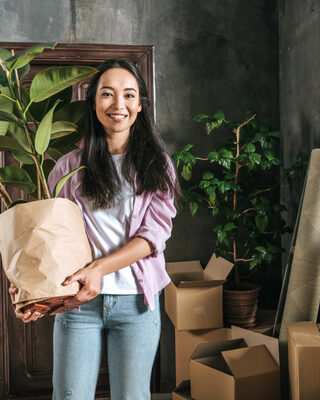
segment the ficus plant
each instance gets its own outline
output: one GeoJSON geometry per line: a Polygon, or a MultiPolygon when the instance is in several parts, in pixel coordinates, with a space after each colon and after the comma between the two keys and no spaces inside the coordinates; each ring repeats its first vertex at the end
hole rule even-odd
{"type": "MultiPolygon", "coordinates": [[[[7,190],[6,186],[13,186],[29,195],[30,200],[52,198],[47,183],[48,174],[61,156],[75,148],[77,143],[83,135],[83,119],[85,111],[84,101],[71,102],[73,84],[97,72],[95,68],[84,66],[55,66],[42,70],[35,75],[29,90],[20,83],[21,79],[30,69],[30,61],[46,49],[54,49],[57,43],[43,43],[27,48],[16,54],[0,47],[0,151],[10,152],[12,156],[16,161],[16,165],[0,167],[0,197],[5,207],[9,208],[17,203],[27,201],[23,199],[13,200],[7,190]]],[[[84,167],[79,167],[60,180],[53,191],[52,196],[56,197],[67,179],[74,173],[84,167]]]]}
{"type": "Polygon", "coordinates": [[[224,141],[213,145],[211,151],[205,156],[197,156],[192,153],[193,144],[186,145],[181,151],[174,154],[173,158],[185,181],[191,182],[184,190],[183,207],[188,203],[192,216],[195,216],[200,203],[205,203],[214,218],[214,225],[213,230],[216,234],[216,243],[215,252],[217,256],[223,256],[234,263],[233,276],[233,285],[236,289],[241,287],[240,265],[248,265],[247,271],[253,270],[258,267],[265,267],[276,262],[280,255],[284,250],[281,246],[281,235],[291,231],[280,214],[286,209],[279,201],[279,195],[275,191],[279,186],[281,182],[292,182],[303,178],[307,167],[307,156],[303,153],[299,154],[298,159],[292,167],[284,170],[281,177],[280,173],[281,161],[278,156],[280,132],[273,130],[256,116],[253,111],[247,110],[243,122],[227,121],[223,111],[219,110],[211,116],[204,114],[197,114],[192,119],[197,122],[205,124],[205,131],[209,135],[221,128],[229,131],[224,141]],[[202,173],[201,179],[195,182],[192,178],[192,173],[199,163],[202,173]]]}

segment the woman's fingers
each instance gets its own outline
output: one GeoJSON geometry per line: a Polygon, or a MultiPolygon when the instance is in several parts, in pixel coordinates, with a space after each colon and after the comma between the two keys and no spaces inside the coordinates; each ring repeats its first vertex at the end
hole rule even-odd
{"type": "Polygon", "coordinates": [[[9,288],[9,292],[12,303],[14,303],[15,299],[15,295],[18,291],[18,288],[12,284],[11,284],[9,288]]]}
{"type": "Polygon", "coordinates": [[[38,312],[32,312],[28,311],[25,313],[20,312],[22,311],[16,310],[15,309],[15,314],[18,319],[20,319],[25,323],[31,322],[32,321],[36,321],[40,316],[41,318],[42,314],[38,312]]]}
{"type": "Polygon", "coordinates": [[[18,292],[18,288],[15,286],[11,284],[9,288],[9,293],[12,294],[16,294],[18,292]]]}

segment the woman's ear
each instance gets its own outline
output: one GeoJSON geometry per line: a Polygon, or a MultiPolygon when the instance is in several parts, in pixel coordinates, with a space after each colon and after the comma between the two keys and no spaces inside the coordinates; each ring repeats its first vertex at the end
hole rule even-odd
{"type": "Polygon", "coordinates": [[[141,102],[139,102],[138,111],[139,113],[142,109],[142,105],[141,102]]]}

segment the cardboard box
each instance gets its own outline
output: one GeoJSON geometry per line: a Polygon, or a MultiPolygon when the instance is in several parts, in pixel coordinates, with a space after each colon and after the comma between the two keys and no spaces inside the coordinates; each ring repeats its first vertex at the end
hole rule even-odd
{"type": "Polygon", "coordinates": [[[177,386],[172,393],[172,400],[192,400],[190,392],[190,380],[187,380],[182,382],[177,386]]]}
{"type": "MultiPolygon", "coordinates": [[[[268,337],[264,335],[253,332],[249,332],[248,341],[243,338],[239,338],[215,343],[203,343],[198,345],[191,358],[190,363],[191,389],[191,398],[197,400],[280,400],[280,368],[278,363],[274,358],[266,344],[259,344],[251,346],[249,343],[258,343],[266,338],[271,339],[271,347],[274,347],[277,343],[276,339],[268,337]]],[[[247,331],[242,328],[243,336],[247,337],[247,331]]],[[[276,347],[271,351],[276,354],[276,347]]],[[[237,330],[235,337],[239,332],[237,330]]]]}
{"type": "Polygon", "coordinates": [[[205,330],[201,330],[183,331],[175,330],[175,352],[176,374],[176,385],[178,386],[182,381],[190,379],[189,362],[190,358],[199,343],[216,342],[231,339],[231,329],[227,328],[219,328],[221,329],[205,330]]]}
{"type": "Polygon", "coordinates": [[[234,265],[221,257],[216,258],[214,254],[204,270],[203,270],[199,261],[174,262],[165,264],[172,281],[165,289],[165,309],[169,317],[177,330],[210,329],[223,327],[223,283],[234,265]]]}
{"type": "Polygon", "coordinates": [[[315,322],[296,322],[287,324],[288,348],[289,372],[291,399],[294,400],[320,400],[320,337],[319,330],[315,322]]]}

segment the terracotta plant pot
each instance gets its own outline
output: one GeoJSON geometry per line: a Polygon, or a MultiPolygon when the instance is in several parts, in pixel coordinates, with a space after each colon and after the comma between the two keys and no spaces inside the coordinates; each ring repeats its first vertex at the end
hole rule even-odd
{"type": "Polygon", "coordinates": [[[228,327],[234,325],[246,328],[252,327],[256,325],[256,317],[258,306],[258,298],[260,287],[253,283],[243,283],[240,289],[236,290],[231,289],[230,285],[228,283],[224,285],[223,294],[224,325],[228,327]]]}

